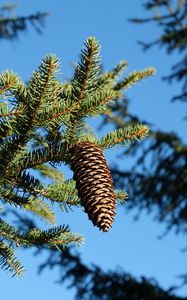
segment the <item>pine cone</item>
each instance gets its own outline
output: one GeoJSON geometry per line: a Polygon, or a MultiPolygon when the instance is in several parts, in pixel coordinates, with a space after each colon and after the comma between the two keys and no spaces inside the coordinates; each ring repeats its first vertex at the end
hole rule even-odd
{"type": "Polygon", "coordinates": [[[76,186],[81,203],[93,224],[98,227],[106,233],[112,225],[114,219],[115,211],[115,196],[113,186],[112,178],[106,161],[104,157],[102,149],[93,143],[89,142],[81,142],[73,147],[72,151],[71,164],[71,168],[74,173],[74,177],[73,177],[76,182],[76,186]]]}

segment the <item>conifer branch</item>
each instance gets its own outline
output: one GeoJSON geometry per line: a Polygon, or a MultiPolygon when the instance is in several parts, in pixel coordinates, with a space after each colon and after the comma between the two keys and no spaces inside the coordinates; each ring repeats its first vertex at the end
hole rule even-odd
{"type": "Polygon", "coordinates": [[[51,247],[54,247],[58,245],[66,246],[71,243],[74,242],[81,243],[83,240],[82,236],[77,234],[71,233],[69,227],[67,226],[63,226],[55,227],[51,229],[43,231],[37,228],[33,228],[25,233],[22,233],[14,227],[9,224],[3,220],[1,218],[0,221],[0,236],[13,242],[18,246],[26,247],[30,247],[34,246],[38,247],[43,245],[47,245],[51,247]]]}
{"type": "MultiPolygon", "coordinates": [[[[112,147],[116,145],[126,145],[133,141],[143,139],[148,133],[148,126],[140,124],[130,127],[122,128],[109,133],[99,141],[86,122],[86,116],[98,116],[103,113],[109,113],[111,104],[119,99],[123,98],[122,91],[136,82],[154,73],[154,68],[132,73],[127,77],[119,80],[122,71],[126,69],[127,62],[123,61],[110,71],[101,74],[101,68],[99,52],[99,43],[93,38],[89,38],[86,42],[72,80],[68,82],[60,83],[58,76],[59,70],[59,60],[53,55],[45,57],[37,70],[33,74],[27,84],[23,84],[17,75],[7,71],[0,75],[0,94],[3,101],[0,105],[0,164],[1,168],[0,189],[0,198],[3,204],[7,204],[22,208],[53,224],[55,223],[55,214],[47,204],[57,203],[64,210],[68,210],[74,206],[82,206],[94,224],[104,231],[108,230],[112,225],[116,204],[124,204],[128,193],[121,191],[114,192],[110,172],[103,154],[103,149],[112,147]],[[63,175],[53,167],[63,163],[69,165],[74,173],[74,180],[64,180],[63,175]],[[46,177],[50,184],[45,184],[46,177]],[[33,171],[38,171],[37,176],[33,171]],[[8,98],[8,104],[4,99],[8,98]]],[[[67,245],[72,242],[79,243],[83,240],[80,235],[72,234],[68,226],[60,226],[47,230],[41,230],[37,228],[23,232],[12,226],[4,220],[0,220],[0,233],[1,239],[21,247],[40,247],[44,245],[55,247],[67,245]]],[[[1,263],[14,272],[18,272],[21,267],[15,258],[13,252],[7,253],[6,249],[12,248],[8,246],[3,253],[0,246],[1,263]]]]}
{"type": "Polygon", "coordinates": [[[12,273],[13,274],[12,277],[16,275],[19,276],[19,277],[23,275],[24,270],[19,260],[16,258],[13,250],[12,247],[8,246],[4,243],[1,240],[0,242],[0,264],[1,268],[12,273]]]}
{"type": "Polygon", "coordinates": [[[111,78],[115,80],[115,79],[119,79],[118,78],[121,74],[123,72],[127,69],[128,63],[126,60],[122,60],[118,65],[117,63],[117,67],[116,65],[112,70],[107,73],[110,74],[111,78]]]}
{"type": "Polygon", "coordinates": [[[55,224],[56,222],[56,216],[55,214],[50,207],[46,204],[40,199],[35,197],[30,197],[28,203],[27,202],[24,206],[24,210],[25,209],[29,211],[30,211],[38,216],[44,220],[51,224],[55,224]]]}
{"type": "Polygon", "coordinates": [[[128,200],[128,196],[127,192],[123,191],[121,191],[117,190],[116,192],[115,190],[115,194],[117,205],[123,205],[126,201],[127,198],[128,200]]]}
{"type": "Polygon", "coordinates": [[[96,41],[95,38],[92,37],[88,39],[87,40],[85,44],[85,49],[82,49],[81,57],[81,61],[80,62],[77,66],[76,68],[74,77],[72,81],[72,95],[74,99],[75,103],[76,101],[78,111],[74,114],[72,121],[72,128],[70,133],[69,144],[71,148],[72,144],[75,133],[76,128],[78,124],[78,117],[81,103],[88,94],[96,89],[96,77],[99,73],[100,69],[99,60],[99,45],[96,41]]]}
{"type": "Polygon", "coordinates": [[[42,147],[29,152],[25,152],[21,158],[15,163],[17,164],[19,168],[19,172],[29,168],[39,168],[39,165],[43,165],[44,163],[51,162],[60,162],[62,161],[67,162],[66,159],[66,154],[65,147],[64,143],[59,143],[54,149],[53,145],[49,145],[46,147],[42,147]]]}
{"type": "Polygon", "coordinates": [[[32,194],[35,194],[32,192],[36,189],[42,189],[43,187],[43,186],[40,180],[28,173],[29,172],[23,171],[22,173],[18,174],[18,175],[14,180],[14,178],[10,181],[14,184],[15,182],[15,184],[18,188],[22,188],[24,192],[25,191],[26,191],[32,194]]]}
{"type": "Polygon", "coordinates": [[[104,112],[109,109],[108,106],[112,101],[113,100],[119,96],[119,92],[114,91],[111,87],[111,89],[105,89],[107,88],[100,90],[93,95],[92,95],[82,103],[80,111],[80,117],[81,115],[84,116],[88,115],[90,116],[94,116],[104,112]]]}
{"type": "Polygon", "coordinates": [[[127,69],[128,62],[124,60],[122,61],[110,71],[104,73],[100,75],[97,82],[98,88],[103,87],[103,88],[107,85],[115,84],[114,83],[114,81],[118,79],[122,72],[127,69]]]}
{"type": "Polygon", "coordinates": [[[17,111],[11,111],[13,112],[9,112],[2,114],[0,114],[0,118],[4,118],[18,115],[20,113],[17,111]]]}
{"type": "Polygon", "coordinates": [[[22,83],[19,77],[14,73],[10,71],[7,70],[3,72],[2,73],[0,76],[0,95],[2,95],[9,91],[13,91],[17,90],[20,85],[22,85],[22,83]]]}
{"type": "Polygon", "coordinates": [[[8,204],[13,205],[16,207],[21,207],[21,208],[31,212],[43,219],[49,223],[53,224],[56,222],[56,218],[54,213],[48,205],[46,204],[40,199],[36,197],[36,190],[35,192],[35,196],[30,196],[30,194],[26,192],[21,191],[17,186],[17,185],[12,184],[11,186],[10,183],[4,186],[4,189],[1,185],[0,192],[0,196],[1,200],[5,203],[10,203],[8,204]]]}
{"type": "MultiPolygon", "coordinates": [[[[22,195],[18,194],[11,184],[9,183],[5,183],[4,186],[1,182],[0,195],[0,197],[2,201],[5,201],[5,203],[9,203],[11,205],[24,207],[25,205],[29,204],[29,199],[28,195],[22,195]]],[[[17,190],[18,192],[18,189],[17,190]]]]}
{"type": "Polygon", "coordinates": [[[86,40],[85,44],[85,48],[82,49],[81,54],[81,58],[75,70],[75,74],[73,79],[72,82],[72,90],[74,98],[77,104],[78,109],[79,108],[82,101],[83,101],[84,97],[95,90],[96,86],[96,81],[97,83],[96,77],[99,73],[100,69],[100,63],[99,65],[100,60],[99,55],[99,45],[95,38],[91,37],[86,40]]]}
{"type": "Polygon", "coordinates": [[[54,77],[58,71],[58,66],[59,62],[54,55],[50,55],[52,56],[46,57],[43,61],[43,62],[39,67],[38,71],[37,71],[33,74],[33,78],[30,81],[28,87],[29,93],[31,97],[32,101],[32,107],[30,107],[31,110],[30,117],[32,117],[31,124],[36,115],[38,110],[42,103],[44,99],[44,97],[48,97],[53,95],[53,90],[51,90],[50,84],[54,79],[54,77]],[[40,84],[39,88],[38,84],[40,84]]]}
{"type": "Polygon", "coordinates": [[[36,120],[39,126],[42,125],[48,128],[48,130],[50,126],[53,127],[60,125],[63,123],[65,124],[69,122],[70,120],[71,115],[76,109],[76,105],[74,104],[71,105],[70,103],[64,101],[63,101],[58,102],[54,108],[54,103],[53,105],[49,105],[45,108],[46,109],[42,108],[41,112],[38,113],[37,116],[36,120]]]}
{"type": "Polygon", "coordinates": [[[45,179],[48,178],[48,179],[50,178],[53,182],[58,183],[60,183],[64,181],[64,176],[62,172],[58,169],[52,166],[44,164],[42,164],[35,167],[35,168],[39,173],[41,177],[45,179]]]}
{"type": "Polygon", "coordinates": [[[139,141],[141,140],[148,135],[149,130],[148,126],[143,124],[141,124],[137,125],[133,126],[135,127],[129,126],[128,127],[123,129],[121,128],[117,130],[113,131],[109,133],[101,139],[101,141],[100,146],[103,148],[108,148],[112,147],[116,145],[123,145],[127,146],[130,143],[136,140],[139,141]]]}
{"type": "Polygon", "coordinates": [[[26,246],[30,246],[34,245],[38,247],[44,245],[48,245],[49,247],[62,246],[67,246],[72,243],[81,243],[83,242],[83,238],[81,235],[77,234],[71,233],[69,227],[67,226],[58,226],[60,227],[53,228],[46,231],[42,231],[38,229],[33,229],[31,230],[23,236],[24,241],[26,246]]]}
{"type": "MultiPolygon", "coordinates": [[[[16,121],[15,131],[20,133],[16,136],[12,137],[10,141],[6,141],[0,151],[3,158],[4,154],[5,155],[4,151],[11,152],[11,156],[15,156],[17,151],[26,144],[29,138],[29,134],[33,132],[32,131],[37,123],[35,121],[36,116],[40,106],[45,97],[45,101],[50,101],[51,94],[53,90],[51,89],[51,85],[53,86],[54,81],[56,81],[55,77],[58,71],[58,61],[53,54],[49,57],[46,57],[43,61],[41,65],[39,66],[39,70],[34,73],[33,76],[29,82],[27,90],[27,95],[25,99],[25,118],[24,122],[18,118],[14,121],[16,121]]],[[[9,162],[7,159],[6,165],[4,161],[4,171],[8,166],[9,162]]]]}
{"type": "Polygon", "coordinates": [[[50,146],[46,147],[42,147],[29,152],[24,154],[24,155],[21,160],[20,162],[19,160],[20,171],[21,171],[28,168],[34,168],[49,161],[54,160],[55,156],[56,157],[54,153],[53,155],[53,149],[50,148],[50,146]]]}
{"type": "Polygon", "coordinates": [[[40,194],[46,198],[50,199],[52,202],[56,202],[61,204],[61,208],[65,209],[67,211],[70,206],[76,206],[80,205],[80,200],[78,197],[78,193],[75,184],[74,180],[68,180],[64,182],[59,184],[52,184],[45,188],[44,190],[40,191],[40,194]]]}
{"type": "Polygon", "coordinates": [[[77,138],[76,143],[79,143],[87,141],[96,144],[94,145],[98,145],[99,144],[99,140],[97,138],[93,133],[88,131],[89,132],[84,132],[83,134],[79,134],[81,135],[77,138]]]}
{"type": "Polygon", "coordinates": [[[154,75],[156,71],[155,68],[149,68],[142,71],[136,71],[132,72],[129,76],[122,80],[117,83],[115,87],[115,90],[119,91],[120,90],[126,89],[130,87],[134,84],[143,79],[150,76],[154,75]]]}

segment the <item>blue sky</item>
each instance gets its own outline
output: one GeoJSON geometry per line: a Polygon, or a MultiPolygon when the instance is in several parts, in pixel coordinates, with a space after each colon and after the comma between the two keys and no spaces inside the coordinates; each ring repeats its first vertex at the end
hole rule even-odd
{"type": "MultiPolygon", "coordinates": [[[[154,48],[146,53],[142,51],[136,40],[150,41],[159,35],[159,30],[150,24],[146,26],[136,26],[128,22],[129,18],[146,15],[141,6],[142,1],[106,0],[98,0],[90,1],[84,0],[44,1],[40,0],[26,1],[13,1],[18,4],[17,14],[27,14],[37,11],[47,11],[52,12],[43,31],[43,35],[38,35],[32,28],[22,35],[15,42],[0,41],[1,54],[0,70],[10,69],[17,73],[26,81],[45,55],[54,52],[62,61],[62,79],[69,79],[72,73],[72,63],[77,61],[79,53],[85,39],[89,36],[94,36],[100,41],[103,64],[106,71],[123,59],[129,62],[129,71],[143,69],[153,65],[157,70],[156,75],[137,84],[127,92],[127,96],[131,99],[130,108],[132,112],[154,124],[156,128],[161,128],[167,130],[176,130],[181,137],[185,138],[184,122],[182,119],[185,113],[184,104],[180,103],[170,104],[170,98],[180,89],[178,85],[169,86],[161,80],[162,76],[166,75],[177,56],[168,57],[164,49],[154,48]]],[[[69,224],[73,231],[81,233],[85,236],[85,244],[79,248],[84,262],[98,264],[106,270],[120,266],[133,275],[140,276],[155,277],[163,288],[167,288],[171,285],[179,283],[176,276],[187,271],[185,262],[187,254],[180,251],[185,245],[185,239],[181,236],[176,236],[171,232],[163,240],[157,238],[164,232],[164,226],[153,222],[153,215],[142,213],[140,218],[137,222],[133,221],[134,212],[127,214],[125,208],[119,208],[116,217],[112,230],[107,235],[100,232],[87,220],[87,216],[78,208],[69,214],[58,212],[58,224],[69,224]]],[[[56,271],[46,271],[41,276],[37,276],[36,271],[40,259],[32,256],[32,251],[18,252],[27,271],[23,279],[19,280],[10,278],[7,274],[1,272],[1,295],[6,299],[49,299],[57,297],[68,300],[73,299],[73,291],[67,291],[65,287],[53,283],[59,277],[56,271]]],[[[111,164],[114,159],[114,153],[105,153],[111,164]]],[[[180,290],[179,295],[186,295],[187,289],[180,290]]],[[[122,167],[126,167],[127,163],[124,158],[122,167]]]]}

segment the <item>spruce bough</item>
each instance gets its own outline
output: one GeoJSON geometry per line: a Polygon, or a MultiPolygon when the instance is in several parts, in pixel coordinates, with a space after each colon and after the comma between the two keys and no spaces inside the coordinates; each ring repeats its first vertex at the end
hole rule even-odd
{"type": "MultiPolygon", "coordinates": [[[[112,225],[116,204],[123,204],[128,194],[123,191],[114,191],[110,172],[103,154],[104,149],[118,145],[126,145],[134,141],[143,139],[148,133],[148,127],[144,124],[138,124],[119,129],[109,133],[100,140],[92,133],[86,122],[87,117],[95,117],[102,114],[111,114],[111,106],[114,101],[124,98],[123,91],[138,81],[155,73],[153,67],[142,71],[135,71],[126,77],[119,79],[123,70],[127,68],[127,61],[121,61],[112,71],[101,73],[100,46],[96,39],[92,37],[87,39],[81,54],[80,60],[76,66],[72,80],[61,83],[59,79],[59,60],[53,55],[45,57],[26,85],[15,73],[5,71],[0,76],[0,95],[1,99],[0,108],[0,164],[1,168],[0,189],[0,194],[2,206],[2,211],[6,212],[8,206],[29,211],[52,224],[56,222],[54,213],[50,205],[57,202],[60,208],[67,209],[73,206],[82,206],[92,222],[102,230],[107,231],[112,225]],[[63,163],[67,165],[74,171],[73,179],[65,180],[61,172],[57,167],[63,163]],[[50,184],[44,183],[47,176],[50,180],[50,184]]],[[[83,239],[81,235],[71,232],[69,226],[62,225],[46,230],[42,230],[36,227],[23,231],[7,222],[1,214],[0,223],[0,264],[2,268],[18,275],[22,274],[23,268],[14,251],[14,247],[39,247],[46,246],[53,247],[66,246],[72,243],[81,243],[83,239]]]]}

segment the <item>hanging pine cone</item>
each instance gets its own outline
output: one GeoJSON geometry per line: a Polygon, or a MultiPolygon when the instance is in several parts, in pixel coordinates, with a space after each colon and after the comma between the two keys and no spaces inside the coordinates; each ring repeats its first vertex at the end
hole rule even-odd
{"type": "Polygon", "coordinates": [[[89,142],[81,142],[73,147],[72,151],[71,164],[71,168],[74,173],[74,177],[73,177],[76,182],[76,186],[81,203],[93,224],[98,227],[106,233],[112,225],[114,219],[115,211],[115,196],[113,188],[112,178],[106,161],[104,157],[102,149],[93,143],[89,142]]]}

